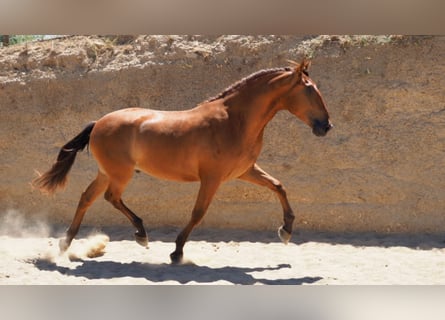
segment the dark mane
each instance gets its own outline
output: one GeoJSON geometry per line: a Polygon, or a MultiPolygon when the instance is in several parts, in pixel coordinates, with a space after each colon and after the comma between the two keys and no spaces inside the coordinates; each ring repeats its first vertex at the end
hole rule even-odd
{"type": "Polygon", "coordinates": [[[257,79],[266,75],[285,71],[290,71],[293,69],[289,67],[279,67],[281,68],[276,68],[264,69],[256,72],[236,82],[217,95],[205,101],[206,102],[210,102],[219,99],[223,98],[232,93],[239,90],[240,88],[257,79]]]}

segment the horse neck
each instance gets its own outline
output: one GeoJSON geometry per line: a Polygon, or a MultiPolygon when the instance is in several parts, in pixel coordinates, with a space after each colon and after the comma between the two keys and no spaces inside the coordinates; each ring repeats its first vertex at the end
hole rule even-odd
{"type": "Polygon", "coordinates": [[[266,126],[280,109],[278,102],[283,93],[283,89],[279,90],[266,87],[255,90],[262,93],[260,95],[256,95],[251,92],[241,92],[231,97],[227,98],[224,104],[229,106],[229,112],[236,120],[244,130],[243,130],[246,135],[255,139],[262,136],[263,131],[266,126]]]}

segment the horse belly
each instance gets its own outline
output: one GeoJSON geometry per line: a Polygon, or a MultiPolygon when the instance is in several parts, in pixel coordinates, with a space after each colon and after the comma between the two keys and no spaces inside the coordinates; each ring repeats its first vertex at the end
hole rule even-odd
{"type": "Polygon", "coordinates": [[[190,149],[185,149],[177,143],[170,143],[166,141],[163,142],[158,140],[154,141],[144,141],[143,145],[138,145],[136,153],[136,167],[150,175],[162,179],[177,181],[199,181],[199,173],[198,162],[193,155],[195,153],[190,149]]]}
{"type": "Polygon", "coordinates": [[[152,161],[145,161],[137,164],[136,167],[145,173],[149,175],[160,179],[186,182],[199,181],[199,175],[194,172],[194,170],[184,170],[184,168],[181,164],[177,163],[159,163],[161,162],[150,160],[152,161]]]}

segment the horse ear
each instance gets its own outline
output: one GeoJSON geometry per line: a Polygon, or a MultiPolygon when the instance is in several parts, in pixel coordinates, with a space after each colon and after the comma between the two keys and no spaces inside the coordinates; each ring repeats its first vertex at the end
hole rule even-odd
{"type": "Polygon", "coordinates": [[[295,68],[293,69],[297,69],[298,68],[300,64],[297,62],[293,60],[289,60],[288,58],[287,62],[293,67],[295,68]]]}
{"type": "Polygon", "coordinates": [[[305,58],[300,62],[302,63],[299,63],[293,60],[288,60],[286,61],[292,65],[290,66],[293,66],[295,71],[298,73],[305,72],[307,72],[311,64],[311,62],[309,59],[305,58]]]}
{"type": "Polygon", "coordinates": [[[311,61],[305,58],[301,63],[299,67],[300,71],[301,72],[305,72],[307,73],[311,65],[311,61]]]}

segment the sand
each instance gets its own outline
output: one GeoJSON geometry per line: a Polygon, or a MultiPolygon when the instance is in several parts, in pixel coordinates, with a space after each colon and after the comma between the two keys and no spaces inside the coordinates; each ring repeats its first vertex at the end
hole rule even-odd
{"type": "Polygon", "coordinates": [[[417,235],[338,234],[299,231],[288,245],[281,244],[273,231],[216,230],[197,228],[185,247],[185,263],[180,265],[170,265],[169,254],[173,251],[177,228],[167,228],[149,231],[150,242],[147,250],[132,240],[132,229],[124,227],[111,227],[98,230],[85,226],[66,254],[58,255],[58,238],[60,231],[51,231],[49,235],[0,235],[0,284],[17,284],[21,285],[42,284],[149,284],[191,284],[245,285],[270,284],[307,285],[362,284],[445,284],[445,246],[444,237],[437,236],[417,235]]]}

